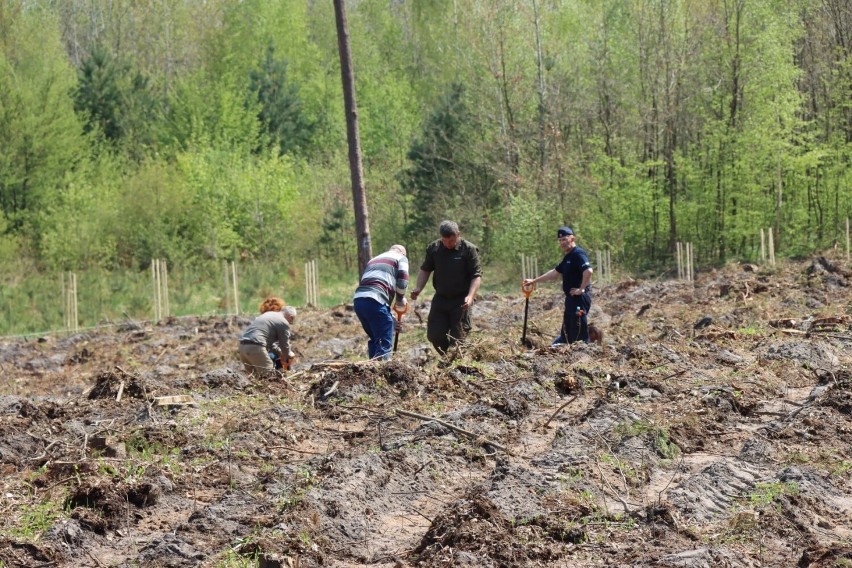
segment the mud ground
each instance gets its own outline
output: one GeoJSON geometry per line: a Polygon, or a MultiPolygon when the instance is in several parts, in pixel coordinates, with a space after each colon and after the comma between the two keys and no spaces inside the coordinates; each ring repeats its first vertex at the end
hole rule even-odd
{"type": "Polygon", "coordinates": [[[828,254],[769,268],[740,264],[697,275],[695,282],[626,280],[595,288],[592,321],[606,333],[602,344],[548,347],[561,319],[561,295],[556,285],[539,288],[530,299],[528,333],[531,349],[521,345],[524,297],[483,294],[473,309],[474,332],[452,362],[439,361],[425,342],[426,301],[408,316],[396,358],[387,363],[365,362],[366,343],[350,306],[302,311],[294,329],[298,362],[283,380],[258,381],[244,375],[236,358],[236,338],[250,318],[182,318],[154,323],[129,322],[104,331],[0,342],[0,566],[514,567],[636,566],[641,567],[852,567],[852,269],[842,256],[828,254]]]}

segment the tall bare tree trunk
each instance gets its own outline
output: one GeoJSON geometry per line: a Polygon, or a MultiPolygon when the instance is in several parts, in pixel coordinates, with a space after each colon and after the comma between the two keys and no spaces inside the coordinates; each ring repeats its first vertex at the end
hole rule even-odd
{"type": "Polygon", "coordinates": [[[348,29],[345,8],[345,0],[334,0],[335,11],[345,110],[353,200],[357,239],[359,274],[363,272],[372,255],[365,184],[364,186],[362,161],[355,95],[355,88],[348,29]]]}
{"type": "Polygon", "coordinates": [[[536,0],[532,1],[533,6],[536,48],[536,60],[538,79],[538,94],[539,102],[538,109],[539,131],[539,167],[543,170],[546,163],[546,119],[545,92],[542,47],[540,24],[540,16],[536,0]]]}

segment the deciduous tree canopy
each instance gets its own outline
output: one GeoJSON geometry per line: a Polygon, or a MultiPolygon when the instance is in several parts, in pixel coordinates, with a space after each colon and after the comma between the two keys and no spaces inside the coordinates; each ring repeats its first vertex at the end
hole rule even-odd
{"type": "MultiPolygon", "coordinates": [[[[777,255],[795,255],[840,242],[852,209],[852,113],[847,100],[852,78],[852,20],[847,0],[701,0],[426,2],[363,0],[348,6],[372,239],[376,251],[404,238],[413,253],[432,237],[441,218],[455,218],[488,259],[514,260],[519,252],[552,258],[556,251],[549,228],[568,222],[591,252],[608,249],[624,268],[651,269],[670,262],[677,242],[692,242],[699,266],[758,256],[762,231],[773,231],[777,255]]],[[[333,10],[325,3],[261,1],[188,3],[171,0],[144,7],[130,0],[69,0],[34,3],[18,0],[0,5],[0,240],[0,254],[26,254],[43,268],[146,266],[155,256],[192,262],[215,258],[272,258],[296,262],[315,252],[337,259],[357,258],[354,226],[340,210],[348,208],[347,148],[333,10]],[[333,218],[344,238],[328,241],[328,220],[333,218]]]]}

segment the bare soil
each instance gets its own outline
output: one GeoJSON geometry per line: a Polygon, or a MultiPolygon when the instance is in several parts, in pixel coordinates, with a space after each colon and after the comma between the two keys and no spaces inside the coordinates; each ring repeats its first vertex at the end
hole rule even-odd
{"type": "Polygon", "coordinates": [[[769,268],[743,264],[698,274],[695,282],[627,280],[596,288],[591,319],[605,332],[603,344],[548,346],[560,323],[562,296],[557,286],[538,289],[530,299],[528,336],[533,348],[521,346],[524,297],[484,294],[473,308],[474,332],[452,362],[439,360],[423,338],[427,301],[409,317],[392,362],[365,362],[366,342],[350,306],[302,311],[294,329],[298,362],[284,379],[259,381],[244,375],[236,357],[236,338],[250,318],[180,318],[58,337],[0,342],[0,566],[513,567],[653,566],[658,567],[852,567],[852,273],[842,257],[826,255],[769,268]]]}

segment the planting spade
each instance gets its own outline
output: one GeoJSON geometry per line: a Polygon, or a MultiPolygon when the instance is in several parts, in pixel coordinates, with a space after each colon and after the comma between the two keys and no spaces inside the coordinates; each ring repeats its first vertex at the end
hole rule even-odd
{"type": "Polygon", "coordinates": [[[529,299],[531,294],[535,288],[535,284],[531,284],[527,285],[522,285],[522,291],[525,296],[525,304],[523,326],[523,332],[521,342],[526,348],[532,348],[532,343],[527,340],[527,328],[529,304],[529,299]]]}
{"type": "MultiPolygon", "coordinates": [[[[409,306],[407,302],[404,309],[400,310],[395,302],[393,306],[393,311],[396,313],[398,322],[401,322],[402,316],[408,312],[409,306]]],[[[395,334],[393,350],[394,354],[396,352],[398,347],[399,329],[399,325],[396,326],[395,334]]]]}

